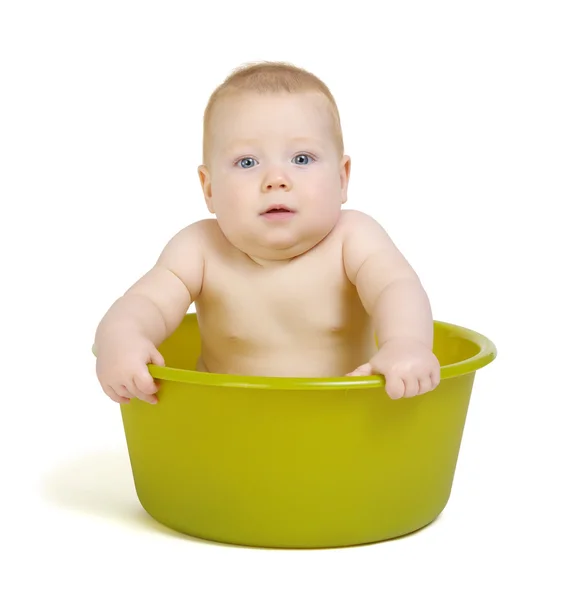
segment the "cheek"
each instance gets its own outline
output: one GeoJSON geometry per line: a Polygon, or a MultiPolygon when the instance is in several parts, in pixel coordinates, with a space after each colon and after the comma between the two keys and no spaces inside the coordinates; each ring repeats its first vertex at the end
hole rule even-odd
{"type": "Polygon", "coordinates": [[[257,174],[255,173],[238,170],[230,170],[222,173],[218,179],[217,189],[221,191],[222,194],[233,194],[240,195],[249,191],[253,191],[255,185],[257,185],[257,174]]]}
{"type": "Polygon", "coordinates": [[[322,227],[327,224],[333,224],[338,220],[341,210],[342,205],[341,200],[341,192],[338,178],[334,176],[334,172],[322,174],[323,175],[315,180],[314,185],[309,188],[309,213],[312,220],[322,227]]]}
{"type": "Polygon", "coordinates": [[[339,193],[340,189],[338,176],[336,178],[331,170],[330,172],[322,172],[308,182],[308,195],[312,200],[314,205],[325,207],[335,202],[335,200],[339,202],[339,193]]]}
{"type": "Polygon", "coordinates": [[[238,206],[238,200],[242,197],[245,184],[234,177],[226,176],[228,177],[222,177],[213,183],[213,194],[215,203],[224,210],[229,206],[238,206]]]}
{"type": "Polygon", "coordinates": [[[251,183],[247,177],[227,176],[219,179],[217,183],[213,188],[213,194],[215,214],[224,228],[228,231],[234,231],[241,227],[245,227],[250,220],[255,209],[254,200],[253,182],[251,183]]]}

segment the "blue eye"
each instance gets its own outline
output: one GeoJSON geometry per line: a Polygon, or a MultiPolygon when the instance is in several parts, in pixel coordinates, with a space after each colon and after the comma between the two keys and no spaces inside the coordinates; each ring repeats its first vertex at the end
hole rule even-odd
{"type": "Polygon", "coordinates": [[[304,154],[300,154],[293,159],[293,162],[298,165],[306,165],[313,161],[314,160],[310,155],[304,154]],[[304,159],[305,160],[300,160],[300,159],[304,159]]]}
{"type": "Polygon", "coordinates": [[[241,168],[245,169],[253,167],[256,163],[255,159],[248,157],[238,160],[236,164],[240,164],[241,168]]]}

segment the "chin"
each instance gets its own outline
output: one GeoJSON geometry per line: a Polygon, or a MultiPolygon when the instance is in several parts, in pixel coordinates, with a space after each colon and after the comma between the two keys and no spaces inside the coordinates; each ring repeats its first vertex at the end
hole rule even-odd
{"type": "Polygon", "coordinates": [[[298,235],[282,235],[270,236],[262,242],[263,246],[271,251],[270,259],[279,256],[284,259],[296,257],[308,251],[318,244],[325,236],[327,232],[306,232],[306,234],[298,235]]]}
{"type": "MultiPolygon", "coordinates": [[[[282,237],[277,237],[274,239],[270,239],[270,238],[262,240],[262,246],[267,249],[273,252],[282,252],[282,258],[291,258],[300,254],[305,250],[300,250],[303,240],[293,236],[284,236],[282,237]]],[[[274,256],[270,256],[272,259],[274,256]]]]}

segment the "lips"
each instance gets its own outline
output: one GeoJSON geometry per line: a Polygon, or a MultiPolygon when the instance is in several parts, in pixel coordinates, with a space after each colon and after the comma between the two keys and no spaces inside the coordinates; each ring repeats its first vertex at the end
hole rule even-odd
{"type": "Polygon", "coordinates": [[[295,211],[294,211],[285,205],[277,204],[271,206],[266,210],[259,215],[264,219],[269,222],[286,222],[291,220],[295,216],[295,211]]]}
{"type": "Polygon", "coordinates": [[[268,214],[287,213],[291,213],[295,212],[285,205],[276,204],[271,206],[265,211],[260,214],[268,214]]]}

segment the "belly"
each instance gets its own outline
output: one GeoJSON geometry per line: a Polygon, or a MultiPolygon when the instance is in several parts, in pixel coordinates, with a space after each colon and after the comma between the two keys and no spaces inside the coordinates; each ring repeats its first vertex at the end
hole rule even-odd
{"type": "Polygon", "coordinates": [[[377,349],[370,324],[360,330],[348,331],[338,327],[332,327],[322,332],[316,331],[311,335],[295,336],[293,331],[287,331],[281,340],[257,336],[212,336],[207,332],[202,338],[202,353],[198,361],[197,370],[207,372],[242,375],[273,377],[334,377],[343,376],[371,358],[377,349]]]}

